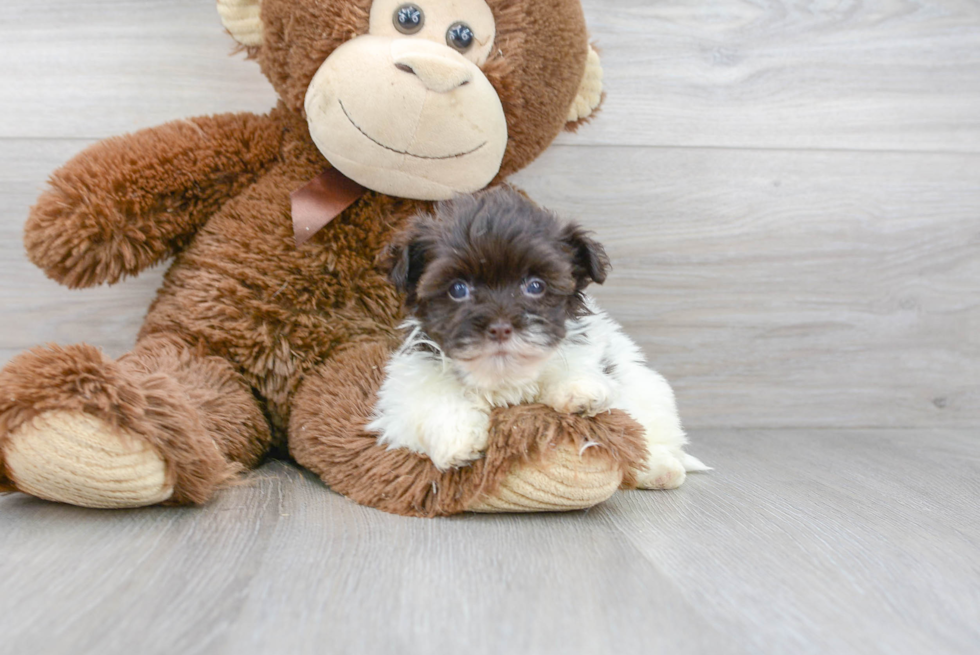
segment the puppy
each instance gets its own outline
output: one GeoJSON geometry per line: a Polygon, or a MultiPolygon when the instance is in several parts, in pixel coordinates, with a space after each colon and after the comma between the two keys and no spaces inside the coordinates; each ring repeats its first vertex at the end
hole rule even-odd
{"type": "Polygon", "coordinates": [[[530,403],[545,403],[560,412],[593,415],[614,408],[624,410],[644,428],[649,454],[638,478],[644,488],[677,488],[688,472],[708,468],[681,448],[686,443],[671,388],[661,376],[647,367],[638,346],[583,292],[590,283],[603,283],[610,265],[603,248],[578,225],[564,224],[508,187],[503,187],[437,204],[434,215],[420,215],[388,250],[386,263],[391,281],[406,297],[408,338],[388,363],[369,430],[378,434],[380,443],[425,454],[440,469],[465,465],[479,457],[486,446],[490,411],[494,407],[530,403]]]}

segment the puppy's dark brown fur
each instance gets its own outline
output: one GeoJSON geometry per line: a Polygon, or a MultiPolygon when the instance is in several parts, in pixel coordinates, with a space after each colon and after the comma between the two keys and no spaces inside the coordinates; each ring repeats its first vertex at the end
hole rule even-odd
{"type": "Polygon", "coordinates": [[[449,356],[485,342],[491,325],[511,325],[515,334],[546,348],[555,347],[565,336],[565,322],[586,312],[583,290],[592,282],[603,283],[609,264],[604,248],[576,223],[563,224],[554,214],[541,208],[507,186],[437,204],[434,215],[421,214],[389,250],[388,264],[392,281],[406,296],[406,309],[420,321],[423,329],[449,356]],[[453,283],[463,282],[471,289],[465,301],[454,300],[449,293],[453,283]],[[525,292],[529,279],[543,282],[545,292],[532,296],[525,292]]]}

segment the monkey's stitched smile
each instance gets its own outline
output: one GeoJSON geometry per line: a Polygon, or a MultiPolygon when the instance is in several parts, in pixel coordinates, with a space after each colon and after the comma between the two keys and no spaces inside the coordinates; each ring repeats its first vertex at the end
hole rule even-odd
{"type": "Polygon", "coordinates": [[[420,155],[405,151],[395,149],[382,143],[371,136],[355,122],[348,112],[339,97],[338,102],[344,114],[348,120],[361,134],[374,143],[385,149],[395,153],[426,160],[443,160],[456,158],[466,156],[475,152],[485,146],[488,142],[484,142],[469,151],[453,154],[441,156],[430,156],[420,155]]]}

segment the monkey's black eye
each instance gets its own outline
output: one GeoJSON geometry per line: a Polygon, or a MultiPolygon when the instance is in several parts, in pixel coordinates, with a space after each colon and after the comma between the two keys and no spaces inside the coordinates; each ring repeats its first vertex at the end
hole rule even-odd
{"type": "Polygon", "coordinates": [[[469,285],[459,279],[451,284],[448,294],[453,300],[460,301],[464,300],[469,297],[470,293],[469,285]]]}
{"type": "Polygon", "coordinates": [[[446,40],[449,45],[459,51],[464,52],[470,49],[474,42],[475,37],[470,27],[463,23],[459,22],[452,25],[447,32],[446,40]]]}
{"type": "Polygon", "coordinates": [[[538,297],[544,294],[546,287],[545,283],[538,278],[533,277],[526,280],[523,285],[523,290],[526,295],[533,297],[538,297]]]}
{"type": "Polygon", "coordinates": [[[396,10],[393,16],[393,24],[398,31],[404,34],[413,34],[421,30],[424,24],[424,13],[417,5],[409,3],[400,6],[396,10]]]}

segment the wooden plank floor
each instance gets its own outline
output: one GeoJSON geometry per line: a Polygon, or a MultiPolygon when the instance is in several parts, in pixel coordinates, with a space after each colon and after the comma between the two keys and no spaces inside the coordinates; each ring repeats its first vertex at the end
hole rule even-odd
{"type": "Polygon", "coordinates": [[[249,485],[226,492],[204,509],[84,510],[17,496],[0,497],[0,580],[0,617],[6,653],[161,652],[206,653],[708,653],[976,653],[980,638],[980,575],[978,571],[980,464],[975,436],[947,430],[737,431],[698,431],[698,453],[717,467],[712,474],[694,476],[677,492],[625,492],[591,511],[565,515],[471,516],[439,520],[408,519],[357,506],[288,464],[274,462],[254,474],[249,485]]]}
{"type": "MultiPolygon", "coordinates": [[[[980,6],[968,0],[882,0],[874,2],[583,0],[593,36],[602,50],[608,95],[602,116],[575,135],[566,135],[516,180],[539,201],[592,227],[607,246],[616,270],[598,294],[674,384],[695,453],[716,468],[673,492],[627,492],[586,513],[530,516],[472,516],[426,521],[391,516],[355,505],[288,463],[272,462],[204,508],[103,512],[50,504],[18,495],[0,496],[0,653],[607,653],[978,653],[980,639],[980,6]]],[[[160,268],[114,287],[70,292],[45,279],[22,254],[21,225],[47,174],[94,140],[182,117],[224,111],[265,111],[276,99],[254,64],[233,56],[210,0],[6,0],[0,32],[0,310],[0,362],[37,343],[87,341],[118,355],[128,350],[163,272],[160,268]]]]}

